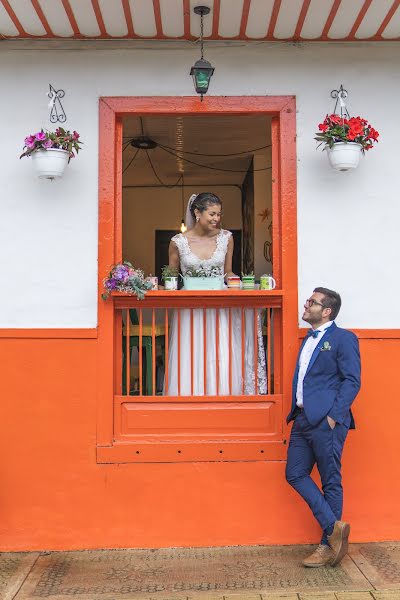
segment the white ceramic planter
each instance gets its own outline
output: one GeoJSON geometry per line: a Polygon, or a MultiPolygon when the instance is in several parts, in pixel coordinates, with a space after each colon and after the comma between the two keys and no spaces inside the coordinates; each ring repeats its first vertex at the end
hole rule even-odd
{"type": "Polygon", "coordinates": [[[55,179],[63,176],[64,171],[69,159],[69,152],[61,149],[50,148],[46,150],[37,150],[31,154],[32,159],[35,171],[39,178],[55,179]]]}
{"type": "Polygon", "coordinates": [[[165,289],[166,290],[177,290],[178,288],[178,277],[165,277],[164,281],[165,289]]]}
{"type": "Polygon", "coordinates": [[[224,287],[224,276],[218,276],[216,277],[183,277],[184,285],[184,290],[222,290],[224,287]]]}
{"type": "Polygon", "coordinates": [[[328,159],[332,168],[339,171],[345,171],[357,168],[360,159],[362,147],[360,144],[352,142],[336,142],[332,148],[327,148],[328,159]]]}

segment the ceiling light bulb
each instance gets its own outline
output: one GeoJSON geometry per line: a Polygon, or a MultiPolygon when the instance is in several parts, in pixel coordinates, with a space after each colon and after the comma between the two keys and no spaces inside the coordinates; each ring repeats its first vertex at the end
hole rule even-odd
{"type": "Polygon", "coordinates": [[[180,229],[181,233],[185,233],[187,230],[187,228],[183,219],[182,218],[181,225],[180,229]]]}

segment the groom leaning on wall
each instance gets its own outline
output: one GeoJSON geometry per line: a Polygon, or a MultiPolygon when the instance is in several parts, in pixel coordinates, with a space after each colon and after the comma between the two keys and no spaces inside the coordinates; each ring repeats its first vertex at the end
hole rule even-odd
{"type": "Polygon", "coordinates": [[[354,429],[354,419],[350,408],[360,388],[360,359],[358,339],[352,332],[337,327],[334,321],[341,307],[341,299],[338,293],[318,286],[304,305],[303,320],[312,325],[300,349],[293,381],[292,406],[286,421],[294,421],[291,433],[287,459],[286,480],[306,501],[322,529],[322,539],[315,551],[302,562],[305,567],[336,566],[347,553],[350,525],[342,520],[343,492],[341,480],[341,456],[349,428],[354,429]],[[311,471],[316,463],[322,483],[322,492],[310,477],[311,471]]]}

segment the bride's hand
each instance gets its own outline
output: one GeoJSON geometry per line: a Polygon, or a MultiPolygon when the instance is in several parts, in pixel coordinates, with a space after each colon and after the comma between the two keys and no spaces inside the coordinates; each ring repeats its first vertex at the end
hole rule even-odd
{"type": "Polygon", "coordinates": [[[240,277],[237,275],[232,271],[231,271],[227,273],[225,275],[225,280],[226,282],[229,277],[240,277]]]}

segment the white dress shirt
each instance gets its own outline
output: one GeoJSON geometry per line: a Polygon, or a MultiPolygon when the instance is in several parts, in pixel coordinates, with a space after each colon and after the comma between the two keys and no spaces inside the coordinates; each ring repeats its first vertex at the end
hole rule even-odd
{"type": "Polygon", "coordinates": [[[296,405],[301,408],[303,405],[303,383],[306,372],[313,353],[317,345],[319,344],[327,329],[332,325],[333,321],[329,321],[315,330],[320,332],[317,337],[309,336],[304,345],[299,358],[299,368],[296,395],[296,405]]]}

